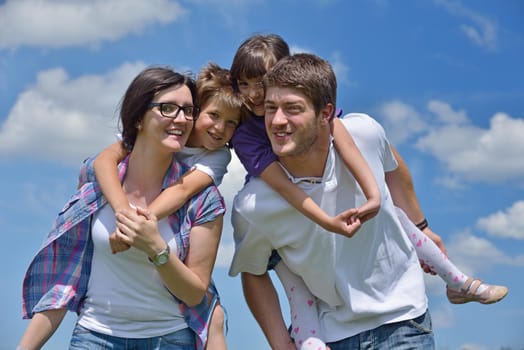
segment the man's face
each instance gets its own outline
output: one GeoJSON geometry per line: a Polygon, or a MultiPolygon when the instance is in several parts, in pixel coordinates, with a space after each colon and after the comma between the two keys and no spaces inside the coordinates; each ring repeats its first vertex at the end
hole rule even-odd
{"type": "Polygon", "coordinates": [[[267,132],[272,145],[273,151],[278,157],[290,157],[306,155],[318,138],[320,118],[317,118],[311,101],[305,96],[297,90],[291,88],[269,87],[266,90],[265,105],[265,123],[267,132]]]}

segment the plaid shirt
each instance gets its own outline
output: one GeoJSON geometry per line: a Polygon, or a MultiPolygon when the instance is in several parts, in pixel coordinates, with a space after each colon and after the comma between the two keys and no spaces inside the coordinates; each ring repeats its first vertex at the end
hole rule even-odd
{"type": "MultiPolygon", "coordinates": [[[[93,243],[91,239],[91,225],[92,215],[106,203],[95,177],[93,166],[94,157],[83,163],[79,178],[79,190],[71,198],[55,219],[55,223],[39,251],[30,264],[23,281],[23,318],[30,318],[37,312],[52,309],[64,308],[80,313],[87,290],[93,254],[93,243]]],[[[178,248],[178,257],[184,262],[189,246],[189,235],[192,227],[211,221],[225,212],[224,200],[215,186],[210,186],[189,200],[183,207],[169,217],[169,221],[175,235],[178,248]]],[[[188,307],[179,300],[187,324],[197,335],[197,349],[203,349],[207,339],[208,326],[212,311],[218,300],[218,294],[212,282],[209,289],[211,293],[197,307],[188,307]]],[[[164,179],[163,188],[168,187],[183,175],[187,168],[174,160],[164,179]]],[[[119,175],[122,180],[127,169],[128,158],[119,165],[119,175]]]]}

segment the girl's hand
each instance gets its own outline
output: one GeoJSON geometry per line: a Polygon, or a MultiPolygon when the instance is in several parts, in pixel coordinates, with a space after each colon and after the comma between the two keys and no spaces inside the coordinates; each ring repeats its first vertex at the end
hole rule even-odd
{"type": "Polygon", "coordinates": [[[369,200],[360,207],[358,209],[358,216],[362,224],[364,223],[375,216],[376,216],[380,209],[380,202],[377,198],[377,200],[369,200]]]}
{"type": "Polygon", "coordinates": [[[332,232],[337,233],[350,238],[357,232],[361,225],[361,221],[358,216],[359,211],[355,208],[351,208],[343,212],[332,218],[331,222],[329,227],[324,227],[332,232]]]}

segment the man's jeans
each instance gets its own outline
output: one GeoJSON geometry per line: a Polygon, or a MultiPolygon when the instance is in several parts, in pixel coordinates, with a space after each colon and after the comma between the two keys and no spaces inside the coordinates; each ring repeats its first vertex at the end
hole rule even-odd
{"type": "Polygon", "coordinates": [[[333,350],[389,350],[393,349],[398,350],[431,350],[435,349],[434,336],[433,337],[431,317],[428,309],[424,314],[414,319],[390,324],[386,324],[379,327],[333,343],[328,343],[328,346],[333,350]]]}
{"type": "Polygon", "coordinates": [[[120,338],[91,331],[77,324],[75,325],[70,345],[69,350],[100,350],[104,349],[119,350],[193,350],[196,348],[195,337],[195,333],[188,328],[183,329],[163,336],[142,339],[134,338],[120,338]]]}

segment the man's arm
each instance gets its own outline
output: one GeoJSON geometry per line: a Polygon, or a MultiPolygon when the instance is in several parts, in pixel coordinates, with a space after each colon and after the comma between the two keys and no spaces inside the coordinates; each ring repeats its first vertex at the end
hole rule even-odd
{"type": "Polygon", "coordinates": [[[268,272],[261,275],[255,275],[244,272],[241,275],[243,290],[246,301],[252,313],[262,330],[272,349],[277,350],[297,350],[289,334],[283,318],[281,309],[277,293],[268,272]]]}
{"type": "MultiPolygon", "coordinates": [[[[405,162],[396,149],[391,145],[391,149],[398,163],[398,168],[391,172],[386,172],[385,176],[386,182],[390,191],[394,204],[402,209],[413,223],[418,224],[424,221],[425,217],[421,209],[415,190],[411,174],[405,162]]],[[[441,237],[435,233],[427,226],[422,230],[428,237],[434,241],[443,253],[447,255],[446,249],[441,237]]],[[[425,266],[424,271],[428,272],[425,266]]]]}

